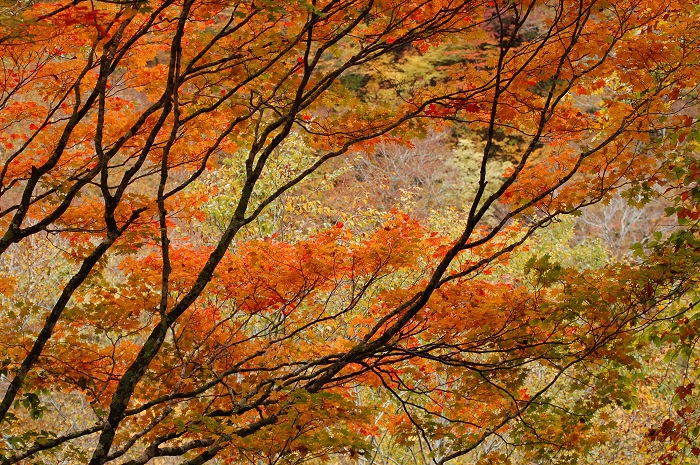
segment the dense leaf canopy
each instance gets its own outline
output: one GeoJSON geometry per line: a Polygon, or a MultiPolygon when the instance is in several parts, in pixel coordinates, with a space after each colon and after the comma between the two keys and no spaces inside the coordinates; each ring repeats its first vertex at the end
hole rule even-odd
{"type": "Polygon", "coordinates": [[[695,317],[700,187],[698,99],[700,5],[682,0],[282,0],[176,0],[72,1],[3,3],[0,12],[0,280],[1,454],[3,463],[157,463],[165,457],[179,457],[180,463],[329,460],[339,453],[371,461],[389,441],[397,454],[420,451],[422,462],[548,463],[573,461],[608,438],[611,404],[633,407],[645,363],[682,356],[686,367],[673,393],[680,413],[649,432],[648,441],[669,444],[665,462],[700,455],[694,441],[700,421],[694,411],[692,350],[700,323],[695,317]],[[660,205],[673,225],[635,245],[635,254],[606,260],[596,243],[573,244],[559,223],[587,207],[614,201],[629,209],[660,205]],[[454,161],[418,141],[447,139],[462,138],[454,161]],[[387,198],[349,212],[372,183],[387,191],[387,198]],[[409,190],[451,183],[429,199],[409,190]],[[411,194],[422,196],[422,210],[411,211],[411,194]]]}

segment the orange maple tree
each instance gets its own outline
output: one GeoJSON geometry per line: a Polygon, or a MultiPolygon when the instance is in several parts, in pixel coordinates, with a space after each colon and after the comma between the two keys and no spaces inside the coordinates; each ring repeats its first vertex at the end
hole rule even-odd
{"type": "MultiPolygon", "coordinates": [[[[74,462],[143,464],[164,456],[181,456],[186,464],[241,460],[297,461],[337,453],[359,454],[380,427],[409,442],[420,436],[438,465],[470,453],[496,437],[542,455],[600,439],[585,420],[626,387],[614,382],[621,369],[635,365],[631,336],[664,317],[693,283],[697,257],[692,220],[685,235],[649,253],[644,262],[592,270],[564,269],[546,257],[530,259],[522,277],[499,272],[535,231],[626,186],[643,197],[666,187],[685,201],[678,214],[697,221],[693,199],[697,168],[681,188],[666,155],[681,146],[688,158],[698,141],[693,109],[697,92],[699,7],[680,0],[520,0],[504,2],[476,0],[74,1],[10,5],[2,13],[0,84],[0,253],[3,257],[0,348],[5,385],[0,407],[2,463],[39,463],[54,455],[74,462]],[[247,225],[332,159],[373,145],[381,136],[400,140],[420,136],[430,124],[461,124],[485,134],[479,179],[457,238],[430,231],[400,211],[388,212],[374,232],[354,233],[340,223],[299,241],[239,240],[247,225]],[[342,77],[395,53],[421,54],[447,41],[460,46],[465,57],[432,82],[392,83],[393,94],[364,95],[345,85],[342,77]],[[212,243],[196,239],[203,206],[216,192],[203,192],[198,180],[232,159],[242,179],[222,233],[212,243]],[[290,169],[282,183],[261,188],[280,149],[293,134],[314,153],[310,163],[290,169]],[[521,140],[514,165],[501,174],[498,186],[487,186],[487,163],[503,135],[521,140]],[[563,381],[595,373],[590,384],[571,385],[573,399],[565,408],[555,400],[563,381]],[[47,263],[38,259],[48,241],[59,251],[47,263]]],[[[483,454],[483,460],[507,460],[506,454],[483,454]]]]}

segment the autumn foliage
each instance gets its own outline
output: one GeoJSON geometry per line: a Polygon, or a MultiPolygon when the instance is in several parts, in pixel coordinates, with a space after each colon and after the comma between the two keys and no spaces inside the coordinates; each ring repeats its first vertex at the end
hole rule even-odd
{"type": "MultiPolygon", "coordinates": [[[[679,0],[518,0],[505,2],[476,0],[191,0],[95,1],[5,3],[0,12],[0,264],[0,362],[2,381],[0,457],[3,463],[154,463],[171,456],[187,464],[327,460],[338,454],[369,457],[387,434],[398,447],[425,446],[423,459],[440,465],[466,456],[471,463],[562,463],[610,437],[606,409],[612,402],[632,406],[643,345],[655,336],[687,355],[700,331],[693,316],[697,274],[700,164],[697,100],[700,6],[679,0]],[[441,229],[398,208],[377,213],[364,223],[314,220],[314,207],[292,214],[296,202],[320,187],[344,186],[339,162],[388,142],[407,147],[431,131],[467,130],[481,145],[462,209],[441,229]],[[597,267],[560,263],[555,254],[529,254],[528,245],[539,230],[619,193],[633,205],[662,197],[676,227],[635,248],[635,257],[597,267]],[[420,59],[443,49],[445,62],[431,65],[431,77],[400,71],[386,77],[387,63],[420,59]],[[260,226],[271,212],[299,228],[280,236],[260,226]]],[[[670,419],[649,433],[649,440],[673,444],[663,459],[670,463],[682,453],[697,455],[694,384],[686,377],[676,392],[684,423],[670,419]]]]}

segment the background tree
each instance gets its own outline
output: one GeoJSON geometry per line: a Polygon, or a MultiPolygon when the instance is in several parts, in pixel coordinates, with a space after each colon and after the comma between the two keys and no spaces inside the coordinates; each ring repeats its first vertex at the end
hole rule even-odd
{"type": "Polygon", "coordinates": [[[3,282],[1,347],[6,386],[0,406],[4,463],[39,462],[55,455],[71,462],[137,464],[172,455],[191,465],[213,460],[298,461],[342,452],[353,456],[369,450],[380,426],[405,444],[419,439],[437,465],[467,455],[481,461],[568,459],[568,451],[593,445],[601,437],[589,420],[612,398],[624,399],[630,386],[623,374],[636,366],[633,334],[685,311],[697,268],[694,142],[697,134],[691,114],[697,82],[698,8],[679,2],[518,1],[514,2],[381,0],[96,2],[74,1],[30,5],[3,42],[0,82],[0,227],[0,250],[9,279],[3,282]],[[484,137],[477,178],[453,237],[429,230],[398,209],[375,217],[374,227],[355,233],[340,223],[305,237],[267,237],[260,219],[304,183],[313,183],[328,161],[392,138],[408,140],[449,121],[484,137]],[[656,241],[640,263],[586,269],[559,264],[549,255],[529,257],[521,274],[505,272],[514,253],[538,230],[627,186],[649,196],[662,183],[678,195],[677,215],[688,223],[666,241],[656,241]],[[465,50],[467,58],[445,64],[434,79],[413,79],[361,95],[355,77],[371,74],[373,64],[404,52],[415,58],[444,42],[465,50]],[[13,263],[30,253],[40,237],[57,248],[55,263],[32,263],[40,277],[56,270],[44,292],[31,292],[13,263]],[[214,209],[205,174],[223,166],[233,187],[225,194],[230,207],[214,209]],[[491,163],[509,140],[508,163],[491,163]],[[219,214],[216,225],[198,228],[211,212],[219,214]],[[664,156],[678,150],[682,164],[664,156]],[[294,144],[307,150],[294,158],[294,144]]]}

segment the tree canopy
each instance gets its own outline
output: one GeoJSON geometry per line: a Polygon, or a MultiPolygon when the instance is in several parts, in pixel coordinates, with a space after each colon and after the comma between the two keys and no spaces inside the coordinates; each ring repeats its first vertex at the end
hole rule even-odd
{"type": "Polygon", "coordinates": [[[683,420],[669,420],[650,432],[648,440],[671,444],[664,461],[700,455],[694,440],[700,426],[692,396],[697,368],[690,361],[700,322],[693,311],[697,301],[700,127],[697,116],[700,4],[678,0],[227,0],[3,2],[0,31],[0,262],[1,457],[3,463],[157,463],[162,457],[179,457],[184,464],[326,460],[337,453],[370,459],[385,436],[405,452],[419,445],[424,462],[564,463],[603,442],[612,424],[606,421],[610,404],[633,406],[643,361],[662,356],[647,349],[655,343],[686,362],[674,397],[683,420]],[[636,244],[625,260],[603,260],[594,243],[572,244],[561,224],[587,207],[615,200],[631,208],[659,203],[674,225],[636,244]],[[362,196],[351,179],[376,180],[382,170],[405,177],[381,188],[406,193],[411,184],[452,183],[454,208],[426,201],[421,214],[385,204],[353,221],[331,206],[333,195],[362,196]],[[421,158],[409,151],[438,132],[461,131],[463,160],[444,160],[426,144],[421,158]],[[359,155],[365,160],[351,168],[343,164],[359,155]],[[392,166],[402,149],[407,161],[392,166]]]}

